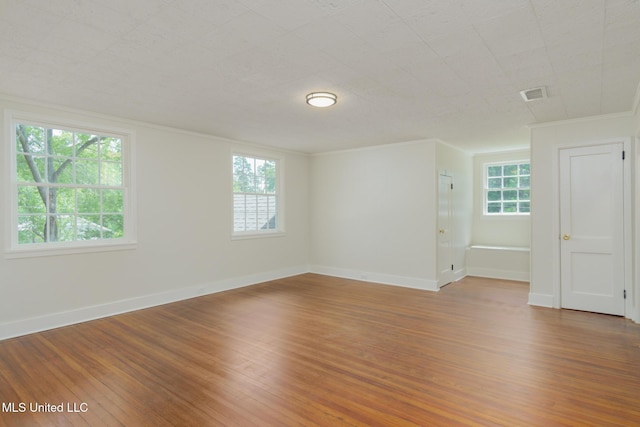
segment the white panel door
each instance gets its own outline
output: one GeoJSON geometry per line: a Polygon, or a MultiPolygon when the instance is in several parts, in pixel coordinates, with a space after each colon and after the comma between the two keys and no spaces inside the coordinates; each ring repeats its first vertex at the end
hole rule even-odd
{"type": "Polygon", "coordinates": [[[622,157],[622,143],[560,150],[560,221],[561,269],[561,307],[566,308],[618,315],[624,315],[624,236],[623,191],[624,179],[622,157]]]}
{"type": "Polygon", "coordinates": [[[451,232],[452,214],[452,177],[445,175],[439,175],[439,189],[438,202],[439,206],[438,227],[438,286],[440,287],[452,282],[454,280],[453,267],[453,244],[451,232]]]}

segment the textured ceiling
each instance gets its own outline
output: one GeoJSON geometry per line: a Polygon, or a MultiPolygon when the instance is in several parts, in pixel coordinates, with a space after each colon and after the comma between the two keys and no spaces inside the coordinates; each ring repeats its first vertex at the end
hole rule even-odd
{"type": "Polygon", "coordinates": [[[640,78],[640,3],[636,0],[46,0],[0,0],[0,93],[43,102],[201,132],[218,136],[306,152],[318,152],[435,137],[473,153],[527,146],[529,137],[527,124],[630,111],[640,78]],[[304,104],[306,93],[324,89],[338,94],[338,104],[328,109],[315,109],[304,104]],[[549,99],[524,103],[518,91],[546,85],[549,99]]]}

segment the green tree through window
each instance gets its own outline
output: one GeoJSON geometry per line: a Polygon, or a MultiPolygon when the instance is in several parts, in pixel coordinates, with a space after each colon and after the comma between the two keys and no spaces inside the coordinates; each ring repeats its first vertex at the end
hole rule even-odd
{"type": "Polygon", "coordinates": [[[523,162],[495,163],[485,165],[484,196],[485,214],[491,215],[530,214],[530,165],[529,161],[521,161],[523,162]]]}
{"type": "Polygon", "coordinates": [[[124,236],[124,217],[125,191],[123,173],[123,138],[113,136],[24,123],[18,123],[15,127],[15,145],[18,244],[69,242],[120,238],[124,236]]]}

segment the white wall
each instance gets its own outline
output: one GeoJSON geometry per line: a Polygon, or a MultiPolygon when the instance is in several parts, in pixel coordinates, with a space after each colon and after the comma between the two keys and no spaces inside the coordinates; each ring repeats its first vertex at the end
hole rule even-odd
{"type": "Polygon", "coordinates": [[[323,273],[435,290],[436,271],[435,232],[436,211],[433,202],[436,196],[435,142],[414,142],[372,148],[313,155],[311,163],[311,244],[310,257],[313,270],[323,273]]]}
{"type": "Polygon", "coordinates": [[[478,154],[474,156],[474,205],[473,222],[472,245],[508,246],[529,248],[530,244],[530,216],[522,215],[513,215],[497,216],[483,215],[483,200],[484,194],[483,189],[484,171],[483,167],[484,163],[525,160],[530,159],[530,150],[519,150],[503,152],[478,154]]]}
{"type": "MultiPolygon", "coordinates": [[[[0,107],[135,130],[138,221],[138,245],[134,250],[14,259],[0,258],[0,338],[152,305],[302,272],[308,271],[308,155],[256,148],[206,136],[134,122],[51,109],[7,99],[0,101],[0,107]],[[233,148],[284,158],[285,163],[286,235],[280,237],[231,241],[232,210],[230,157],[233,148]]],[[[0,188],[6,192],[8,174],[4,167],[7,153],[4,129],[0,129],[2,137],[0,188]]],[[[7,240],[6,207],[0,209],[0,242],[7,240]]]]}
{"type": "MultiPolygon", "coordinates": [[[[466,256],[466,248],[471,244],[473,208],[473,198],[474,188],[472,155],[443,143],[437,143],[437,169],[439,173],[444,171],[453,178],[454,188],[452,195],[453,199],[453,230],[454,252],[454,274],[456,281],[467,274],[466,267],[467,263],[466,256]]],[[[436,204],[436,216],[437,214],[437,202],[436,204]]]]}
{"type": "MultiPolygon", "coordinates": [[[[559,307],[559,239],[557,203],[558,192],[557,187],[557,158],[559,148],[608,141],[615,139],[632,137],[637,126],[631,113],[588,118],[570,121],[546,124],[533,127],[531,134],[532,187],[531,244],[531,284],[529,300],[530,304],[559,307]]],[[[633,155],[629,158],[631,171],[635,168],[633,155]]],[[[632,250],[637,250],[637,240],[633,242],[632,250]]],[[[637,314],[629,313],[630,317],[637,317],[637,314]]],[[[637,285],[633,291],[637,296],[637,285]]]]}
{"type": "Polygon", "coordinates": [[[436,141],[430,140],[330,153],[313,156],[311,164],[311,265],[315,272],[433,290],[437,289],[436,246],[437,216],[437,183],[439,169],[449,169],[459,190],[454,190],[454,203],[459,216],[456,220],[456,265],[464,266],[464,248],[470,238],[469,221],[471,198],[471,156],[436,141]]]}

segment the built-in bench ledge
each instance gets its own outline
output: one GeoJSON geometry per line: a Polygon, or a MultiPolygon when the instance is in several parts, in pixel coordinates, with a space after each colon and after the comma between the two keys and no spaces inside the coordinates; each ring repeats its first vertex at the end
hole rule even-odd
{"type": "Polygon", "coordinates": [[[526,247],[475,244],[468,247],[466,257],[467,275],[474,276],[511,280],[524,281],[529,281],[530,275],[530,248],[526,247]]]}
{"type": "Polygon", "coordinates": [[[467,249],[478,249],[493,250],[510,251],[529,252],[531,248],[527,247],[508,246],[486,245],[472,245],[467,249]]]}

